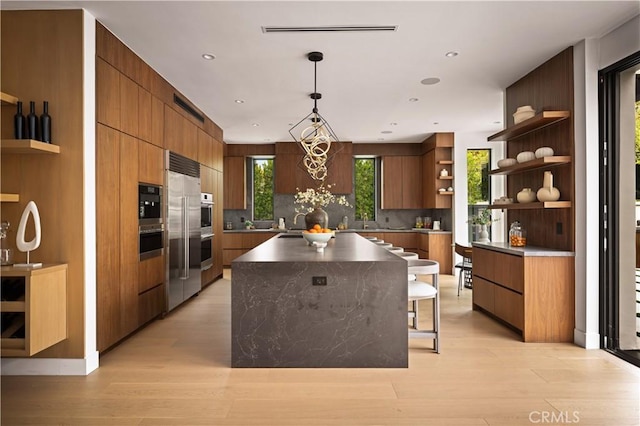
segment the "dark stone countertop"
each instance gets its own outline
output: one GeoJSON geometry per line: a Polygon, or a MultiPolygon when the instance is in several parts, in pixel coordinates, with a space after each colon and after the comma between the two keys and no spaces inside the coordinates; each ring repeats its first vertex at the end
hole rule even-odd
{"type": "Polygon", "coordinates": [[[519,247],[511,247],[507,242],[493,242],[485,243],[473,242],[472,245],[474,247],[486,249],[519,256],[528,257],[574,257],[576,252],[531,246],[519,247]]]}

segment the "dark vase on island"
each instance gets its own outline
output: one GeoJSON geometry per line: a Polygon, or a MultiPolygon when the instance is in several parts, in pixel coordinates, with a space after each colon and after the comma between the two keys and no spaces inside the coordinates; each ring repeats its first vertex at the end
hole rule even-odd
{"type": "Polygon", "coordinates": [[[323,210],[319,205],[314,210],[310,212],[305,215],[305,221],[306,229],[310,229],[314,227],[314,225],[319,224],[323,229],[328,227],[328,216],[327,212],[323,210]]]}

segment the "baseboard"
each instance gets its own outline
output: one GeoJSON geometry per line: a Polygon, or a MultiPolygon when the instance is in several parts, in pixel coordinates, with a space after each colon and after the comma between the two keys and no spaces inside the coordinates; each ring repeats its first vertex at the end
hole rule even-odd
{"type": "Polygon", "coordinates": [[[1,375],[81,375],[86,376],[99,367],[99,355],[97,351],[82,359],[62,359],[40,358],[1,358],[1,375]]]}
{"type": "Polygon", "coordinates": [[[600,337],[599,333],[586,333],[580,330],[574,328],[574,343],[579,346],[580,346],[586,349],[600,349],[600,337]]]}

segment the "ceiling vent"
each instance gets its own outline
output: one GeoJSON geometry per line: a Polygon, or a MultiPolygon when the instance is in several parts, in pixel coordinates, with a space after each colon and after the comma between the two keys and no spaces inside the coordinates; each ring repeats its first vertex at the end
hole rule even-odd
{"type": "Polygon", "coordinates": [[[262,26],[262,31],[265,33],[279,33],[322,32],[393,32],[397,30],[397,26],[393,25],[386,26],[370,25],[354,25],[352,26],[315,26],[303,27],[293,26],[289,27],[279,26],[262,26]]]}

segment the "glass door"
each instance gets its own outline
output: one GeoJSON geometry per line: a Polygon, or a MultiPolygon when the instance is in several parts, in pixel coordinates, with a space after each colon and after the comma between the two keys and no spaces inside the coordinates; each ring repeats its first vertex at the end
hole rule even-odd
{"type": "Polygon", "coordinates": [[[640,51],[600,72],[600,136],[603,155],[601,166],[601,186],[602,220],[601,235],[605,249],[601,255],[601,325],[602,347],[631,362],[640,366],[640,83],[640,51]]]}

